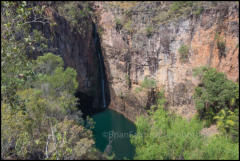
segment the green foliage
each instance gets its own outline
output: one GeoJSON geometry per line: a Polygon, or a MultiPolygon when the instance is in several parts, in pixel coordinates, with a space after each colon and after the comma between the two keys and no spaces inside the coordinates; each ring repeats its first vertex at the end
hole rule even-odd
{"type": "Polygon", "coordinates": [[[138,93],[142,91],[142,87],[136,87],[135,90],[136,93],[138,93]]]}
{"type": "Polygon", "coordinates": [[[207,119],[211,122],[214,122],[213,118],[217,113],[223,109],[230,109],[233,111],[234,109],[239,107],[239,88],[238,84],[228,80],[224,74],[216,71],[216,69],[212,68],[200,67],[202,68],[195,69],[194,74],[195,75],[199,75],[202,83],[197,87],[195,89],[194,96],[196,107],[201,118],[203,118],[207,119]]]}
{"type": "Polygon", "coordinates": [[[109,4],[115,7],[117,7],[124,10],[125,12],[125,10],[129,10],[129,9],[134,7],[138,5],[140,2],[136,1],[111,1],[113,2],[109,2],[109,4]]]}
{"type": "Polygon", "coordinates": [[[89,15],[91,11],[89,3],[81,2],[69,2],[65,3],[61,3],[58,7],[58,10],[60,14],[66,18],[69,22],[77,23],[77,20],[85,17],[89,17],[87,16],[89,15]]]}
{"type": "Polygon", "coordinates": [[[55,55],[51,53],[47,53],[43,56],[39,56],[35,62],[36,62],[35,69],[34,67],[34,72],[50,75],[53,74],[53,73],[57,67],[63,67],[63,61],[60,56],[55,55]]]}
{"type": "Polygon", "coordinates": [[[145,30],[148,38],[149,37],[152,35],[152,34],[154,30],[153,26],[147,26],[145,30]]]}
{"type": "Polygon", "coordinates": [[[225,111],[223,108],[214,118],[217,122],[218,129],[222,131],[224,133],[229,134],[234,141],[239,142],[239,109],[235,109],[235,110],[233,113],[231,110],[225,111]]]}
{"type": "Polygon", "coordinates": [[[238,143],[233,143],[229,138],[222,135],[212,137],[208,138],[204,138],[200,133],[203,126],[202,122],[197,117],[193,117],[191,121],[188,121],[178,116],[171,114],[164,110],[165,99],[163,91],[159,93],[159,97],[157,105],[152,106],[148,116],[142,116],[138,117],[135,123],[137,128],[137,134],[131,136],[131,142],[136,148],[136,155],[134,159],[147,160],[151,160],[184,159],[188,160],[189,159],[239,159],[238,143]]]}
{"type": "Polygon", "coordinates": [[[49,147],[53,146],[55,148],[49,159],[72,159],[76,158],[80,159],[84,159],[85,155],[90,152],[92,151],[92,147],[94,143],[92,139],[92,132],[79,125],[75,122],[72,120],[68,120],[66,117],[64,120],[56,125],[56,129],[57,130],[51,129],[54,130],[54,134],[50,140],[49,138],[49,147]]]}
{"type": "Polygon", "coordinates": [[[86,123],[81,117],[82,113],[76,107],[77,98],[73,95],[78,85],[76,79],[77,74],[75,70],[71,68],[63,69],[63,60],[58,56],[48,53],[35,60],[28,59],[32,54],[43,50],[46,44],[41,32],[35,30],[31,31],[30,26],[32,13],[36,13],[41,14],[43,8],[30,2],[6,2],[1,2],[2,6],[1,11],[1,20],[2,24],[1,33],[1,78],[2,76],[1,86],[1,158],[4,159],[10,158],[15,159],[82,159],[91,159],[96,153],[90,129],[85,128],[84,125],[89,125],[93,123],[86,123]]]}
{"type": "Polygon", "coordinates": [[[162,23],[167,23],[176,20],[181,17],[186,17],[192,15],[194,15],[199,16],[202,12],[204,9],[204,7],[203,2],[197,1],[175,1],[177,2],[173,2],[163,10],[161,9],[159,13],[153,19],[154,22],[159,24],[162,23]]]}
{"type": "Polygon", "coordinates": [[[204,66],[200,67],[198,67],[193,69],[193,76],[196,77],[198,77],[201,81],[203,77],[203,75],[208,69],[208,67],[204,66]]]}
{"type": "Polygon", "coordinates": [[[116,25],[121,25],[122,24],[120,19],[116,18],[115,21],[116,25]]]}
{"type": "Polygon", "coordinates": [[[120,19],[116,18],[115,20],[116,28],[117,31],[121,30],[123,26],[122,21],[120,19]]]}
{"type": "Polygon", "coordinates": [[[134,90],[138,93],[140,92],[144,89],[148,89],[147,90],[154,88],[156,88],[156,81],[154,79],[145,77],[143,81],[141,82],[140,87],[138,87],[134,90]]]}
{"type": "MultiPolygon", "coordinates": [[[[19,158],[28,158],[27,156],[36,151],[40,151],[45,152],[46,139],[55,128],[57,124],[62,122],[66,117],[77,123],[79,128],[83,129],[83,120],[81,120],[81,112],[76,109],[76,99],[73,94],[77,87],[76,75],[76,71],[71,68],[63,69],[63,62],[61,58],[49,53],[40,57],[34,62],[33,67],[35,69],[39,69],[39,65],[42,65],[46,67],[35,71],[37,75],[35,79],[28,88],[23,90],[17,90],[16,96],[21,104],[15,102],[15,106],[19,104],[19,108],[9,113],[7,108],[3,113],[8,117],[3,117],[4,129],[13,125],[12,117],[18,119],[19,129],[22,131],[10,138],[6,135],[1,139],[9,138],[9,141],[15,144],[15,151],[19,158]],[[32,149],[30,151],[26,149],[32,149]],[[11,117],[7,116],[11,115],[11,117]]],[[[66,146],[74,145],[73,143],[66,141],[61,147],[68,151],[66,146]]],[[[50,149],[62,153],[58,149],[58,142],[56,142],[56,138],[51,138],[55,140],[54,149],[50,149]]],[[[60,154],[55,155],[59,158],[64,156],[59,156],[60,154]]],[[[54,157],[54,153],[48,156],[54,157]]],[[[67,154],[63,153],[65,157],[67,154]]],[[[18,129],[14,128],[17,132],[18,129]]],[[[5,133],[8,133],[7,129],[5,133]]],[[[88,135],[91,139],[91,135],[88,135]]],[[[51,135],[53,137],[57,137],[52,135],[51,135]]]]}
{"type": "Polygon", "coordinates": [[[232,159],[237,160],[239,159],[239,145],[235,143],[232,143],[230,139],[224,136],[217,136],[210,138],[208,141],[208,145],[206,145],[201,149],[203,149],[203,153],[204,159],[210,159],[210,160],[214,159],[225,160],[227,159],[232,160],[232,159]]]}
{"type": "Polygon", "coordinates": [[[156,81],[154,79],[145,77],[142,83],[141,82],[141,87],[149,89],[157,87],[156,86],[156,81]]]}
{"type": "Polygon", "coordinates": [[[76,78],[77,74],[75,70],[69,67],[65,70],[61,67],[60,67],[55,70],[53,75],[51,76],[47,76],[46,79],[42,79],[41,81],[46,82],[48,82],[51,87],[52,87],[55,92],[55,95],[59,95],[58,94],[63,92],[66,91],[71,94],[73,95],[76,90],[78,86],[78,84],[76,78]],[[62,81],[57,81],[60,80],[62,81]]]}
{"type": "Polygon", "coordinates": [[[208,126],[209,125],[216,122],[220,131],[228,135],[235,141],[239,141],[239,109],[238,111],[239,105],[239,86],[238,84],[227,79],[225,75],[222,73],[217,72],[214,68],[201,67],[194,69],[194,76],[199,76],[202,83],[197,87],[195,89],[194,96],[196,108],[197,108],[200,118],[206,120],[208,126]]]}
{"type": "MultiPolygon", "coordinates": [[[[15,148],[10,152],[16,154],[20,158],[29,158],[34,153],[38,152],[44,154],[44,156],[40,156],[51,159],[65,159],[84,158],[88,153],[92,151],[94,142],[92,139],[91,131],[84,127],[84,122],[81,118],[81,112],[76,107],[77,100],[73,94],[77,88],[76,73],[75,69],[69,68],[63,69],[63,63],[61,58],[50,53],[37,58],[33,65],[37,76],[31,85],[34,88],[29,87],[21,90],[17,90],[16,95],[19,103],[13,104],[20,106],[15,110],[8,109],[8,104],[3,104],[2,124],[1,128],[5,130],[1,138],[3,143],[4,150],[14,146],[15,148]],[[47,68],[40,68],[42,70],[38,70],[41,64],[47,68]],[[45,148],[49,148],[46,153],[45,148]]],[[[8,156],[7,150],[1,156],[8,156]]],[[[89,122],[87,125],[93,124],[89,122]]]]}
{"type": "Polygon", "coordinates": [[[45,50],[42,46],[38,44],[45,44],[45,40],[41,34],[41,33],[35,30],[30,34],[30,23],[32,22],[27,19],[31,16],[31,12],[38,13],[42,11],[39,8],[39,6],[33,6],[30,4],[27,5],[26,1],[20,2],[11,2],[5,1],[3,3],[2,1],[1,20],[1,73],[2,78],[1,85],[1,94],[4,102],[8,102],[11,106],[11,108],[17,108],[13,105],[17,98],[15,96],[16,90],[19,88],[24,88],[29,81],[33,78],[34,74],[30,69],[32,68],[32,61],[28,60],[28,56],[31,56],[33,52],[37,52],[45,50]]]}
{"type": "Polygon", "coordinates": [[[215,37],[216,42],[218,50],[219,50],[219,56],[221,59],[224,55],[224,58],[226,56],[225,53],[226,44],[224,40],[223,41],[223,37],[221,37],[219,32],[216,32],[215,37]]]}
{"type": "Polygon", "coordinates": [[[47,54],[43,56],[39,56],[35,62],[34,71],[39,74],[37,75],[38,79],[35,84],[36,87],[40,88],[44,91],[46,96],[50,95],[58,97],[65,91],[72,95],[73,95],[77,88],[78,84],[76,78],[77,74],[75,70],[71,68],[67,67],[64,71],[63,66],[63,61],[60,56],[55,55],[51,53],[47,53],[47,54]],[[57,81],[60,80],[62,81],[57,81]]]}
{"type": "Polygon", "coordinates": [[[185,157],[185,159],[206,160],[238,160],[239,158],[239,143],[233,143],[230,138],[227,137],[222,135],[218,135],[208,138],[206,138],[205,144],[202,144],[202,146],[196,150],[191,153],[187,154],[185,157]]]}
{"type": "Polygon", "coordinates": [[[133,33],[133,22],[130,20],[129,20],[123,25],[125,26],[123,26],[125,30],[126,30],[130,33],[133,33]]]}
{"type": "Polygon", "coordinates": [[[104,28],[102,26],[98,26],[97,31],[97,33],[99,34],[100,38],[101,36],[104,32],[104,28]]]}
{"type": "Polygon", "coordinates": [[[164,106],[165,105],[167,101],[164,94],[164,90],[162,90],[158,92],[157,95],[157,105],[164,106]]]}
{"type": "Polygon", "coordinates": [[[220,39],[218,39],[217,42],[217,47],[219,51],[220,58],[223,56],[225,56],[225,47],[226,49],[225,41],[224,41],[220,39]]]}
{"type": "Polygon", "coordinates": [[[70,23],[72,31],[77,31],[84,36],[86,36],[87,32],[85,31],[89,29],[91,30],[92,25],[89,20],[92,13],[91,2],[76,1],[73,1],[69,2],[62,2],[57,6],[58,12],[58,13],[66,19],[70,23]]]}
{"type": "Polygon", "coordinates": [[[199,133],[202,127],[202,126],[197,119],[193,119],[190,123],[186,120],[179,117],[174,116],[170,114],[163,109],[165,103],[165,99],[162,92],[159,93],[159,98],[157,106],[157,110],[152,107],[148,114],[151,114],[147,117],[139,117],[136,122],[137,130],[137,134],[132,136],[131,137],[131,141],[136,147],[136,155],[135,159],[167,159],[183,159],[184,155],[188,154],[198,146],[201,145],[201,137],[199,133]]]}
{"type": "Polygon", "coordinates": [[[188,60],[189,51],[189,47],[188,46],[183,44],[184,45],[180,45],[182,46],[178,49],[178,51],[180,54],[180,60],[183,62],[187,62],[188,60]]]}
{"type": "Polygon", "coordinates": [[[131,85],[131,81],[129,75],[125,75],[125,79],[126,83],[128,86],[129,88],[131,85]]]}
{"type": "Polygon", "coordinates": [[[174,1],[170,7],[170,11],[174,13],[174,14],[178,14],[177,13],[182,11],[180,10],[184,7],[191,7],[193,4],[193,2],[189,1],[176,1],[175,3],[174,1]]]}
{"type": "Polygon", "coordinates": [[[195,11],[193,11],[193,14],[198,16],[199,15],[203,12],[204,9],[203,6],[199,6],[201,7],[197,7],[195,11]]]}

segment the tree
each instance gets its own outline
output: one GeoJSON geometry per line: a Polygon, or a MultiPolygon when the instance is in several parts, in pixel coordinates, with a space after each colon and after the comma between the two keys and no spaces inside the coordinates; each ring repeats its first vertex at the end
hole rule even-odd
{"type": "Polygon", "coordinates": [[[44,7],[36,3],[24,2],[1,2],[2,6],[1,11],[1,59],[1,77],[2,75],[1,87],[1,159],[8,159],[93,159],[106,158],[95,149],[91,129],[92,122],[88,120],[83,120],[81,111],[77,109],[76,105],[77,99],[74,94],[78,86],[76,78],[77,73],[74,69],[67,67],[65,70],[62,58],[51,53],[46,53],[34,60],[30,59],[34,52],[44,52],[43,47],[46,39],[42,35],[42,33],[36,30],[31,31],[31,24],[36,22],[41,23],[47,23],[42,15],[44,7]]]}
{"type": "Polygon", "coordinates": [[[218,73],[216,69],[213,68],[202,67],[194,69],[194,74],[195,76],[199,76],[201,83],[198,87],[195,88],[194,97],[196,108],[201,118],[207,120],[211,123],[216,122],[213,118],[215,115],[223,109],[226,111],[229,109],[232,111],[237,108],[239,107],[239,86],[238,84],[227,79],[225,75],[223,73],[219,72],[218,73]]]}

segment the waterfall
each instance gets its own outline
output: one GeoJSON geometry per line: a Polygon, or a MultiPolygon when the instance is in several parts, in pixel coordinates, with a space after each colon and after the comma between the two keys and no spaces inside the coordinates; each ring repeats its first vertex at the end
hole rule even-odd
{"type": "Polygon", "coordinates": [[[94,25],[94,38],[95,42],[96,50],[98,57],[99,66],[100,70],[101,84],[102,91],[103,107],[106,108],[106,104],[105,91],[105,84],[104,75],[103,66],[104,68],[103,60],[101,56],[101,54],[99,50],[100,50],[98,45],[99,43],[99,38],[97,32],[96,25],[94,25]]]}

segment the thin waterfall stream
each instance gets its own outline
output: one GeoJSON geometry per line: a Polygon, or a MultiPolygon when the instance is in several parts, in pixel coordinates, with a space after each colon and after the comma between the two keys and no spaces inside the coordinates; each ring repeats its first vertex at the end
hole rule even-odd
{"type": "Polygon", "coordinates": [[[99,50],[99,37],[97,33],[97,28],[95,24],[94,27],[94,38],[95,42],[96,50],[98,57],[99,66],[100,72],[101,83],[102,97],[103,103],[103,107],[106,108],[106,103],[105,88],[105,82],[104,73],[103,66],[104,68],[103,60],[101,54],[99,50]]]}
{"type": "Polygon", "coordinates": [[[105,73],[103,59],[101,52],[101,49],[99,36],[97,32],[97,28],[96,25],[93,25],[94,29],[94,38],[96,49],[96,53],[98,58],[101,83],[102,105],[99,106],[103,106],[104,110],[105,111],[97,113],[92,116],[92,117],[95,123],[95,125],[93,131],[95,142],[95,144],[96,148],[100,150],[101,152],[106,153],[110,155],[114,154],[114,159],[133,159],[135,152],[135,148],[130,142],[130,136],[131,134],[135,134],[136,130],[134,123],[124,117],[123,115],[116,112],[112,110],[107,108],[106,100],[106,96],[109,97],[105,92],[106,86],[105,73]]]}

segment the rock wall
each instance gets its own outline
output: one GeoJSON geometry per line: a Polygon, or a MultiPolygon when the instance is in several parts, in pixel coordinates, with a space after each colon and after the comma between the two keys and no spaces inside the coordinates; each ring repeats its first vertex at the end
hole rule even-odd
{"type": "MultiPolygon", "coordinates": [[[[48,51],[61,56],[63,58],[65,67],[70,67],[75,68],[77,72],[78,90],[76,95],[80,98],[80,108],[83,112],[88,114],[93,113],[100,110],[102,102],[101,95],[100,77],[99,70],[99,64],[97,57],[95,44],[93,34],[93,23],[90,15],[78,19],[74,19],[77,25],[74,26],[72,25],[73,21],[66,20],[65,16],[70,16],[65,13],[60,14],[57,2],[56,3],[52,2],[50,6],[49,6],[44,3],[40,5],[44,8],[44,13],[47,18],[49,23],[44,24],[38,23],[33,24],[32,28],[37,29],[43,32],[44,36],[48,39],[48,51]]],[[[67,7],[68,3],[62,2],[58,2],[60,7],[67,7]]],[[[81,5],[75,6],[77,11],[81,10],[81,5]]]]}
{"type": "MultiPolygon", "coordinates": [[[[129,32],[116,22],[118,18],[126,17],[126,13],[125,6],[121,7],[112,4],[114,2],[95,2],[96,13],[97,15],[96,22],[101,30],[101,42],[105,66],[110,89],[111,102],[109,108],[113,109],[123,114],[130,120],[135,120],[137,115],[144,114],[147,108],[151,105],[150,101],[154,95],[151,90],[143,90],[137,93],[135,89],[139,88],[145,77],[156,79],[157,90],[164,89],[169,102],[169,108],[180,114],[190,119],[195,112],[193,98],[194,87],[198,85],[198,80],[192,76],[192,72],[195,67],[204,66],[208,66],[216,68],[217,70],[225,73],[230,80],[239,81],[239,66],[238,62],[239,58],[239,8],[237,2],[221,2],[214,4],[211,2],[204,2],[203,10],[200,14],[177,18],[175,21],[171,21],[154,25],[154,31],[149,35],[146,31],[146,27],[152,23],[153,16],[162,12],[173,2],[140,2],[131,8],[131,23],[129,32]],[[181,56],[178,50],[183,44],[187,45],[189,49],[186,62],[182,62],[180,58],[181,56]],[[221,38],[225,45],[222,52],[218,44],[219,37],[221,38]],[[155,11],[154,8],[160,8],[160,11],[155,11]]],[[[133,4],[129,1],[129,5],[133,4]]]]}

